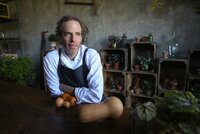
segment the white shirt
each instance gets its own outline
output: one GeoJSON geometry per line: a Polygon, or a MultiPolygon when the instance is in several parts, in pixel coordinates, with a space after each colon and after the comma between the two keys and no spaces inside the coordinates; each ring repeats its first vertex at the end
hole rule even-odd
{"type": "MultiPolygon", "coordinates": [[[[95,49],[89,48],[86,54],[85,61],[89,71],[87,78],[88,84],[88,88],[84,87],[75,87],[75,95],[78,102],[77,101],[78,104],[83,103],[98,103],[102,100],[103,92],[103,79],[102,66],[100,57],[98,53],[95,49]]],[[[57,70],[59,58],[58,50],[53,50],[55,51],[48,52],[46,56],[45,56],[43,60],[45,77],[47,82],[48,87],[52,96],[58,96],[64,93],[58,88],[60,84],[57,70]]],[[[60,59],[61,57],[61,64],[69,68],[74,69],[78,68],[82,64],[84,52],[87,47],[83,45],[82,44],[74,60],[71,60],[64,52],[62,48],[60,59]]]]}

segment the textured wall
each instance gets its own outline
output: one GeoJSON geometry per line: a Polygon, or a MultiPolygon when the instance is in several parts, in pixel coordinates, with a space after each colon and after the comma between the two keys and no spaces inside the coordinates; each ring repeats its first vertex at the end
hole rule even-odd
{"type": "MultiPolygon", "coordinates": [[[[166,42],[172,37],[172,32],[176,32],[177,38],[180,45],[180,57],[186,57],[188,48],[200,48],[200,15],[195,14],[195,5],[199,4],[198,0],[176,0],[176,2],[171,1],[160,9],[150,10],[150,0],[96,0],[97,4],[97,14],[95,17],[92,13],[92,8],[87,6],[64,5],[64,0],[16,0],[15,3],[16,7],[16,11],[19,21],[17,24],[10,24],[9,27],[4,24],[2,29],[6,29],[8,35],[10,34],[15,36],[16,32],[20,36],[24,54],[31,55],[37,66],[39,62],[41,34],[41,32],[46,30],[50,32],[47,35],[55,31],[56,23],[59,18],[64,15],[69,14],[77,16],[85,22],[89,28],[90,32],[88,37],[87,46],[92,47],[98,50],[108,46],[107,36],[114,34],[121,36],[125,32],[129,39],[132,39],[136,36],[143,36],[152,33],[154,37],[154,40],[157,44],[157,55],[160,56],[162,51],[166,48],[166,42]]],[[[89,0],[70,0],[73,1],[91,1],[89,0]]]]}

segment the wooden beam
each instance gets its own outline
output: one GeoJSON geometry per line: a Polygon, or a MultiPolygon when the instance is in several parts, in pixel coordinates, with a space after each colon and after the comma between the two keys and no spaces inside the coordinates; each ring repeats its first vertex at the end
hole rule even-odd
{"type": "Polygon", "coordinates": [[[86,6],[92,6],[93,8],[93,14],[96,15],[96,4],[95,0],[92,0],[92,2],[74,2],[67,0],[65,2],[65,4],[71,5],[75,5],[86,6]]]}

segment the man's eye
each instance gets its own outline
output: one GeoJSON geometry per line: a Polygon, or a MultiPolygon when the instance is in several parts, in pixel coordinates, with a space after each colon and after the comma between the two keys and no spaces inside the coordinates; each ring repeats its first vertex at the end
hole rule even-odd
{"type": "Polygon", "coordinates": [[[70,36],[71,34],[66,32],[65,34],[64,32],[64,36],[70,36]]]}
{"type": "Polygon", "coordinates": [[[81,33],[76,33],[76,35],[81,36],[81,33]]]}

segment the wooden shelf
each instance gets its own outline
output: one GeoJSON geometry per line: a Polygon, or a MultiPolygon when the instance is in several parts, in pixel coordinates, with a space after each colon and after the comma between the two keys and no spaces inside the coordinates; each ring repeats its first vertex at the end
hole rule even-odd
{"type": "Polygon", "coordinates": [[[6,3],[14,0],[0,0],[1,3],[6,3]]]}
{"type": "Polygon", "coordinates": [[[95,0],[92,0],[92,2],[74,2],[67,0],[65,2],[66,5],[74,5],[87,6],[92,6],[93,8],[93,14],[96,15],[96,4],[95,0]]]}
{"type": "Polygon", "coordinates": [[[20,41],[20,38],[14,37],[8,37],[4,38],[0,38],[0,42],[7,42],[16,41],[20,41]]]}
{"type": "Polygon", "coordinates": [[[16,19],[8,18],[4,18],[0,17],[0,23],[4,23],[13,22],[19,21],[16,19]]]}

